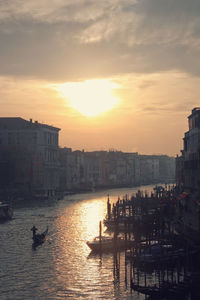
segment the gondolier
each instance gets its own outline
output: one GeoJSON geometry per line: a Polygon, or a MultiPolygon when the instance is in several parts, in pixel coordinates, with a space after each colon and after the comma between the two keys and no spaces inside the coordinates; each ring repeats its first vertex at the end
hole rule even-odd
{"type": "Polygon", "coordinates": [[[36,231],[38,230],[34,225],[31,229],[31,230],[33,233],[32,240],[33,238],[33,246],[34,248],[37,247],[37,246],[42,244],[45,240],[46,236],[48,232],[48,225],[46,229],[43,233],[38,234],[40,233],[37,233],[36,235],[36,231]]]}
{"type": "Polygon", "coordinates": [[[33,241],[36,235],[36,231],[38,230],[35,226],[35,224],[31,229],[31,230],[33,233],[33,237],[32,237],[33,239],[33,241]]]}

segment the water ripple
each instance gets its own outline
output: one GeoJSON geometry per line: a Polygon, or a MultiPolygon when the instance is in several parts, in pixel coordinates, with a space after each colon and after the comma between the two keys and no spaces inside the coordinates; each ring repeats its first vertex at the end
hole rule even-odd
{"type": "Polygon", "coordinates": [[[91,255],[90,251],[85,242],[98,234],[99,221],[105,217],[106,211],[106,196],[109,192],[111,201],[116,201],[118,195],[127,193],[125,189],[120,189],[90,194],[72,195],[63,200],[52,202],[45,201],[44,203],[32,202],[20,202],[15,210],[15,216],[13,220],[0,225],[0,300],[27,300],[88,299],[133,299],[138,300],[139,296],[135,294],[131,294],[129,289],[125,289],[123,269],[118,282],[113,276],[113,259],[112,255],[106,254],[101,257],[97,255],[91,255]],[[46,242],[34,251],[32,248],[32,233],[30,230],[34,224],[37,226],[39,231],[45,230],[47,225],[49,226],[49,234],[46,242]]]}

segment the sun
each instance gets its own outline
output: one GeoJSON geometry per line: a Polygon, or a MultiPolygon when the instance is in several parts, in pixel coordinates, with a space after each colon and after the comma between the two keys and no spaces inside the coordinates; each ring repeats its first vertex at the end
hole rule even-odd
{"type": "Polygon", "coordinates": [[[89,80],[81,82],[75,82],[65,83],[58,86],[57,85],[57,89],[61,94],[64,98],[66,98],[71,107],[75,109],[85,116],[96,116],[113,108],[116,106],[119,100],[118,98],[114,96],[113,91],[119,87],[119,85],[107,79],[100,79],[98,80],[89,80]]]}

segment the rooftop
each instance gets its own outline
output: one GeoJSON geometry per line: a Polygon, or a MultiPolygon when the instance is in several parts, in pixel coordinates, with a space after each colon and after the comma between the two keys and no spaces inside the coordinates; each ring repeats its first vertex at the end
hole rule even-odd
{"type": "Polygon", "coordinates": [[[196,107],[192,109],[192,114],[191,114],[187,117],[189,118],[193,117],[193,116],[198,114],[199,116],[200,114],[200,107],[196,107]]]}
{"type": "Polygon", "coordinates": [[[38,122],[38,121],[33,122],[31,118],[29,121],[28,121],[20,117],[0,117],[0,129],[11,129],[9,130],[17,129],[15,130],[24,129],[36,129],[42,127],[44,127],[52,130],[59,131],[60,129],[56,127],[38,122]]]}

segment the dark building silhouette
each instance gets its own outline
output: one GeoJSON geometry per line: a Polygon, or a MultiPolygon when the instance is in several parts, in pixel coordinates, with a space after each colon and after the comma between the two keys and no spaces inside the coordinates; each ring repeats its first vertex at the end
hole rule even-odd
{"type": "Polygon", "coordinates": [[[53,195],[58,187],[59,180],[58,179],[59,166],[58,161],[58,134],[60,129],[55,127],[40,123],[37,121],[33,122],[31,118],[29,122],[21,118],[0,118],[0,163],[3,168],[1,168],[0,173],[1,178],[0,185],[2,191],[8,188],[13,191],[17,190],[22,194],[41,195],[46,196],[53,195]],[[3,172],[7,169],[6,173],[3,172]]]}
{"type": "Polygon", "coordinates": [[[179,198],[179,213],[182,226],[182,230],[189,235],[192,236],[198,240],[200,231],[200,107],[198,107],[193,109],[191,115],[189,115],[188,120],[189,130],[185,134],[183,139],[184,143],[183,149],[181,152],[182,154],[176,158],[176,179],[177,185],[182,192],[179,198]]]}

